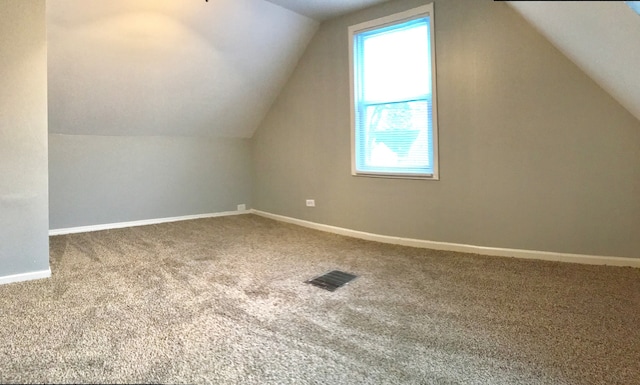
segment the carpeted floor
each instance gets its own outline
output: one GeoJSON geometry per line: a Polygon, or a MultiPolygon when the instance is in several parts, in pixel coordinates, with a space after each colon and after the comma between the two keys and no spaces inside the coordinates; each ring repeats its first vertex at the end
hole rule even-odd
{"type": "Polygon", "coordinates": [[[251,215],[242,215],[55,237],[51,238],[52,279],[0,286],[0,382],[108,383],[323,384],[640,384],[640,273],[639,269],[567,264],[481,256],[386,245],[319,232],[251,215]],[[332,293],[302,282],[335,268],[360,275],[354,282],[332,293]]]}

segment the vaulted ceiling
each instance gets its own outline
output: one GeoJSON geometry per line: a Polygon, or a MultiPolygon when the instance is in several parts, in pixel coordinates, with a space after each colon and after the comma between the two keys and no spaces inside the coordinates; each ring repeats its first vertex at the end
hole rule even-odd
{"type": "Polygon", "coordinates": [[[299,58],[318,27],[320,20],[387,0],[208,0],[47,0],[49,91],[49,129],[51,133],[87,135],[248,137],[252,135],[296,65],[299,58]]]}
{"type": "Polygon", "coordinates": [[[640,16],[622,1],[510,1],[509,4],[515,9],[542,34],[638,119],[640,119],[640,16]]]}
{"type": "Polygon", "coordinates": [[[351,12],[370,6],[388,1],[389,0],[267,0],[273,3],[294,11],[300,14],[305,15],[316,20],[321,21],[335,17],[339,15],[351,12]]]}
{"type": "MultiPolygon", "coordinates": [[[[251,137],[295,67],[306,46],[323,20],[386,1],[382,0],[208,0],[47,0],[49,91],[49,128],[52,133],[84,135],[162,135],[230,137],[251,137]]],[[[632,113],[640,119],[640,45],[640,18],[622,2],[602,2],[528,1],[509,4],[632,113]]]]}
{"type": "Polygon", "coordinates": [[[215,0],[210,2],[190,0],[121,0],[99,1],[75,0],[48,0],[47,5],[49,71],[49,132],[69,134],[108,135],[192,135],[241,137],[250,135],[276,95],[317,26],[315,21],[262,0],[215,0]]]}

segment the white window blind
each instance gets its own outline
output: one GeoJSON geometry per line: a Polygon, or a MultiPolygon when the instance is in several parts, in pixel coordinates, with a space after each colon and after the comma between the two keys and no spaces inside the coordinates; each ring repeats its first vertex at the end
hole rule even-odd
{"type": "Polygon", "coordinates": [[[411,11],[351,27],[350,32],[352,55],[352,75],[353,141],[352,156],[353,174],[358,175],[437,178],[436,137],[434,106],[434,81],[433,30],[432,26],[433,6],[425,6],[411,11]]]}

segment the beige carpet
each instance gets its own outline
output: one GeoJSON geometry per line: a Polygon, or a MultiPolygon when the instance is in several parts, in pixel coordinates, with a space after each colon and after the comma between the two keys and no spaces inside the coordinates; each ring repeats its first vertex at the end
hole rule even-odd
{"type": "Polygon", "coordinates": [[[497,258],[385,245],[328,234],[281,223],[251,215],[242,215],[64,236],[51,237],[52,279],[0,286],[0,383],[46,382],[272,384],[640,384],[640,270],[497,258]],[[355,281],[333,293],[302,283],[306,280],[335,268],[360,275],[355,281]]]}

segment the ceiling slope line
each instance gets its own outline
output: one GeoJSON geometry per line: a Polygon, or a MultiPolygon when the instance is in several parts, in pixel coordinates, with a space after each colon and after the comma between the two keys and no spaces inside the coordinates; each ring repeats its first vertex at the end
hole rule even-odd
{"type": "Polygon", "coordinates": [[[636,43],[640,36],[640,19],[624,2],[585,2],[511,1],[507,3],[539,32],[640,122],[640,66],[640,45],[636,43]]]}

